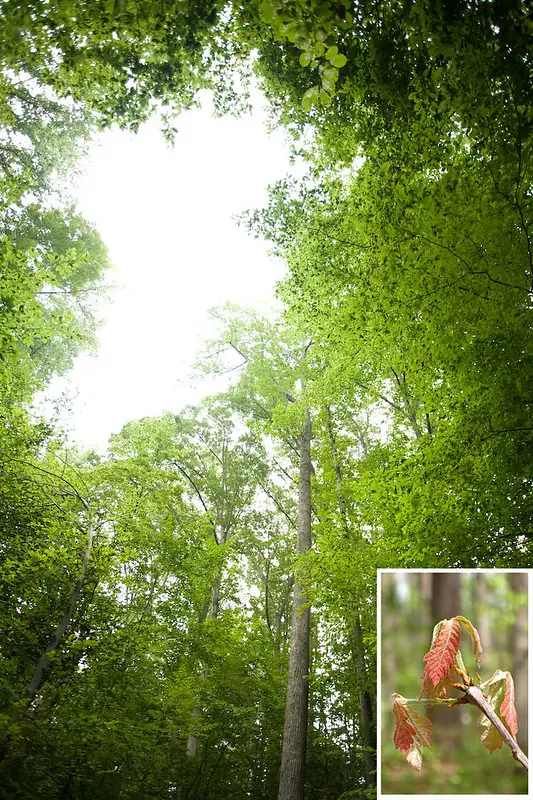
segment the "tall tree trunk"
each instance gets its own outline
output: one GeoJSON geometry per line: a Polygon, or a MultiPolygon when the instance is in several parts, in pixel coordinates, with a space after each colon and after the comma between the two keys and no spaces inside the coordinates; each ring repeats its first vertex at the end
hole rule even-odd
{"type": "MultiPolygon", "coordinates": [[[[278,800],[303,800],[304,794],[308,714],[308,687],[310,638],[310,612],[304,583],[299,578],[294,584],[290,656],[283,742],[278,800]]],[[[300,439],[299,493],[298,500],[298,529],[297,554],[302,555],[311,549],[311,496],[310,485],[312,469],[311,458],[311,446],[312,426],[309,412],[307,412],[300,439]]]]}
{"type": "MultiPolygon", "coordinates": [[[[210,620],[217,620],[219,609],[220,585],[220,579],[216,578],[211,589],[211,599],[202,618],[199,622],[204,623],[208,616],[210,620]]],[[[198,754],[198,748],[199,740],[197,734],[190,734],[187,739],[186,754],[187,758],[196,758],[198,754]]],[[[192,711],[192,717],[194,721],[194,726],[197,730],[200,727],[202,712],[201,706],[197,702],[192,711]]],[[[207,680],[208,676],[208,670],[204,667],[199,674],[202,681],[207,680]]]]}
{"type": "MultiPolygon", "coordinates": [[[[359,697],[361,742],[364,748],[365,777],[368,786],[376,786],[377,762],[375,710],[373,707],[372,696],[368,688],[368,672],[365,662],[365,656],[360,617],[356,610],[351,626],[351,641],[352,657],[357,677],[359,689],[359,697]]],[[[349,529],[346,500],[344,494],[342,474],[333,428],[330,407],[326,406],[326,412],[328,436],[334,467],[339,509],[345,531],[349,534],[349,529]]]]}
{"type": "MultiPolygon", "coordinates": [[[[460,613],[460,573],[451,572],[436,572],[432,574],[432,586],[431,603],[432,625],[445,618],[450,619],[460,613]]],[[[451,709],[439,706],[428,709],[428,715],[432,721],[434,739],[442,743],[442,750],[449,753],[460,750],[460,715],[452,713],[451,709]]]]}
{"type": "MultiPolygon", "coordinates": [[[[211,596],[209,604],[205,608],[205,612],[200,620],[200,624],[204,622],[208,616],[212,622],[218,618],[220,598],[221,578],[221,572],[215,578],[211,590],[211,596]]],[[[195,734],[190,734],[187,739],[186,754],[188,758],[196,758],[198,751],[198,736],[195,734]]],[[[192,716],[195,723],[195,727],[199,727],[200,723],[202,709],[198,703],[193,709],[192,716]]],[[[227,533],[224,529],[218,534],[215,529],[215,539],[218,545],[226,543],[227,537],[227,533]]],[[[208,672],[205,667],[200,674],[202,680],[206,680],[208,676],[208,672]]]]}

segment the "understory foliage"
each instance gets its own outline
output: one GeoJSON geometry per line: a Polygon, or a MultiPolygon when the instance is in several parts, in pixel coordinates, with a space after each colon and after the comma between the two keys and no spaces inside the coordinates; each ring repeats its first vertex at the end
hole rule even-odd
{"type": "MultiPolygon", "coordinates": [[[[4,0],[0,13],[0,555],[0,777],[3,798],[253,798],[257,800],[354,800],[375,794],[376,686],[375,567],[527,567],[531,562],[533,445],[532,242],[532,31],[526,3],[372,3],[254,0],[242,4],[71,0],[45,3],[4,0]],[[110,440],[106,455],[81,452],[58,431],[28,411],[35,393],[95,341],[94,293],[102,289],[108,262],[104,244],[72,205],[69,182],[93,129],[115,123],[134,130],[157,108],[163,111],[167,138],[173,135],[173,114],[196,103],[200,90],[211,89],[219,113],[242,111],[252,73],[270,102],[274,122],[284,124],[309,168],[305,178],[272,186],[268,208],[249,211],[245,221],[289,266],[278,289],[284,312],[274,321],[231,306],[218,311],[219,336],[199,359],[204,372],[234,373],[230,389],[172,414],[130,422],[110,440]],[[303,755],[307,774],[290,795],[279,789],[295,585],[309,619],[308,720],[303,755]],[[303,433],[311,434],[311,547],[297,550],[303,433]]],[[[400,749],[416,755],[428,737],[427,726],[397,698],[400,749]]],[[[509,680],[495,676],[484,684],[513,736],[509,680]]],[[[456,662],[455,649],[427,658],[428,692],[456,662]]],[[[459,618],[447,622],[452,643],[459,623],[469,622],[459,618]]],[[[497,746],[490,728],[483,741],[497,746]]]]}

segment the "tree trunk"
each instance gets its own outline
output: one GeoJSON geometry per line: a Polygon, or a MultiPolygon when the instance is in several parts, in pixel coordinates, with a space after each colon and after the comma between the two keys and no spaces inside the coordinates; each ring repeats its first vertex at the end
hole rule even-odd
{"type": "MultiPolygon", "coordinates": [[[[432,625],[445,618],[449,619],[460,614],[460,573],[451,572],[436,572],[432,574],[431,613],[432,612],[432,625]]],[[[460,750],[460,715],[453,713],[451,709],[439,706],[428,709],[428,715],[432,721],[434,739],[442,743],[442,751],[449,753],[460,750]]]]}
{"type": "Polygon", "coordinates": [[[366,785],[370,787],[376,786],[377,766],[375,711],[373,707],[372,696],[368,689],[368,674],[364,656],[364,648],[360,618],[356,616],[353,632],[352,656],[357,678],[359,689],[360,723],[360,736],[364,750],[364,758],[366,785]]]}
{"type": "MultiPolygon", "coordinates": [[[[308,688],[310,633],[310,612],[307,602],[306,587],[299,578],[294,584],[290,656],[283,742],[278,800],[303,800],[304,793],[308,715],[308,688]]],[[[300,450],[298,513],[298,531],[297,554],[302,555],[311,549],[311,498],[310,485],[312,468],[311,459],[311,444],[312,428],[310,415],[307,411],[301,435],[300,450]]]]}
{"type": "Polygon", "coordinates": [[[85,575],[92,548],[94,533],[92,525],[90,525],[88,534],[87,543],[83,554],[81,567],[79,575],[75,585],[72,590],[68,607],[56,629],[53,637],[47,646],[35,668],[31,679],[25,693],[26,702],[22,711],[18,711],[20,716],[27,707],[28,707],[43,682],[45,672],[50,662],[50,653],[57,649],[66,631],[70,625],[78,605],[79,600],[84,583],[85,575]]]}
{"type": "MultiPolygon", "coordinates": [[[[210,620],[214,620],[218,617],[220,584],[217,581],[212,588],[212,596],[208,615],[210,620]]],[[[187,739],[186,752],[186,756],[193,759],[197,757],[198,753],[199,737],[195,734],[190,734],[187,739]]],[[[197,731],[201,726],[202,709],[198,702],[197,702],[192,711],[192,717],[194,721],[194,727],[197,731]]],[[[200,680],[205,681],[208,677],[208,670],[204,667],[200,673],[200,680]]],[[[205,618],[208,617],[206,612],[205,618]]]]}
{"type": "MultiPolygon", "coordinates": [[[[206,606],[205,612],[199,623],[203,623],[208,616],[211,621],[218,619],[220,597],[221,579],[221,573],[215,579],[211,588],[211,598],[208,606],[206,606]]],[[[186,755],[190,758],[196,758],[198,751],[198,736],[194,734],[190,734],[187,740],[186,755]]],[[[199,727],[201,719],[202,709],[198,703],[193,709],[192,714],[195,723],[195,727],[199,727]]],[[[208,676],[208,671],[204,668],[201,672],[201,679],[206,680],[208,676]]],[[[216,537],[220,545],[226,541],[226,534],[223,532],[220,540],[216,537]]]]}
{"type": "Polygon", "coordinates": [[[487,612],[487,586],[486,575],[482,572],[474,574],[474,615],[472,619],[475,620],[475,624],[478,631],[483,648],[489,653],[492,649],[492,632],[488,623],[487,612]]]}

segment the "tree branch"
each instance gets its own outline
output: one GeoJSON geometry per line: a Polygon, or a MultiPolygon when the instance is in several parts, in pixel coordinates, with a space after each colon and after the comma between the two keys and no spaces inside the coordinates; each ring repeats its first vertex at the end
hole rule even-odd
{"type": "Polygon", "coordinates": [[[173,463],[189,482],[193,488],[207,516],[209,521],[212,528],[214,538],[217,545],[219,544],[216,531],[216,525],[211,515],[200,491],[195,482],[187,472],[178,462],[174,460],[173,463]]]}
{"type": "Polygon", "coordinates": [[[505,742],[510,748],[515,759],[528,771],[528,760],[518,744],[504,725],[490,706],[479,686],[467,686],[465,692],[467,701],[471,704],[476,706],[489,720],[500,734],[505,742]]]}

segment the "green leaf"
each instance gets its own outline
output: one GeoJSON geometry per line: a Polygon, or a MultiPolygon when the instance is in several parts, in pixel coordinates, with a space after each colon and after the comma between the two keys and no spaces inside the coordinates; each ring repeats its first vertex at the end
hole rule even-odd
{"type": "Polygon", "coordinates": [[[331,63],[337,68],[341,68],[346,65],[348,58],[343,54],[340,53],[331,59],[331,63]]]}
{"type": "Polygon", "coordinates": [[[315,105],[318,100],[319,96],[319,86],[313,86],[304,93],[302,100],[302,106],[305,111],[310,111],[313,106],[315,105]]]}
{"type": "Polygon", "coordinates": [[[277,7],[270,3],[262,2],[259,7],[260,16],[263,21],[270,24],[274,22],[277,10],[277,7]]]}

